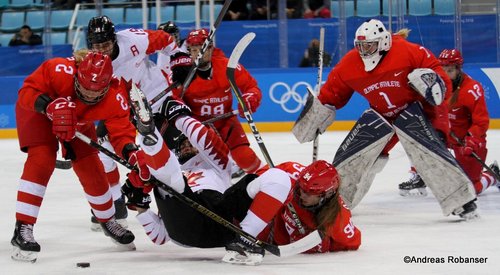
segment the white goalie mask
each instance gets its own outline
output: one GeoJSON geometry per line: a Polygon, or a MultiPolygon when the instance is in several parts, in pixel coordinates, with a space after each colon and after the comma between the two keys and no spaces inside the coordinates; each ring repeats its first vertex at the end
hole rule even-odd
{"type": "Polygon", "coordinates": [[[355,34],[354,44],[360,55],[365,66],[365,71],[369,72],[377,66],[385,52],[390,50],[392,43],[392,38],[390,33],[386,29],[382,22],[372,18],[371,20],[362,24],[357,30],[355,34]]]}

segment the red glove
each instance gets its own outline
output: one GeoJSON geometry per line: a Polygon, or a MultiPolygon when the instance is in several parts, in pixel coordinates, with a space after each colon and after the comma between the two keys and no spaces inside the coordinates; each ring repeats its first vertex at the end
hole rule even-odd
{"type": "Polygon", "coordinates": [[[151,174],[147,166],[146,161],[146,154],[141,150],[137,150],[130,153],[128,163],[138,168],[130,172],[127,176],[130,181],[132,185],[138,188],[144,188],[144,193],[148,193],[152,189],[147,190],[147,187],[151,188],[147,182],[151,179],[151,174]]]}
{"type": "Polygon", "coordinates": [[[478,150],[484,147],[484,143],[482,139],[472,136],[466,136],[465,139],[465,144],[462,148],[462,154],[468,156],[472,155],[473,152],[478,152],[478,150]]]}
{"type": "Polygon", "coordinates": [[[76,104],[72,102],[70,97],[66,98],[61,98],[56,99],[48,104],[45,111],[46,115],[52,122],[52,130],[54,134],[62,141],[70,141],[74,138],[76,131],[77,123],[76,108],[76,104]]]}
{"type": "MultiPolygon", "coordinates": [[[[260,104],[260,100],[257,95],[256,95],[253,93],[246,93],[242,95],[243,102],[244,102],[248,110],[252,113],[256,112],[256,111],[260,104]]],[[[244,112],[241,106],[242,105],[238,105],[238,109],[240,117],[245,118],[244,112]]]]}

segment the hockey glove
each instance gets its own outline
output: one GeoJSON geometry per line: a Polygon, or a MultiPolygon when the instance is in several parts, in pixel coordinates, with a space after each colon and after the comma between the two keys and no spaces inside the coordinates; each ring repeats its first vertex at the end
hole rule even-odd
{"type": "Polygon", "coordinates": [[[177,99],[173,97],[167,97],[160,107],[159,111],[167,120],[169,124],[170,125],[174,125],[176,120],[181,116],[190,116],[191,114],[191,109],[180,100],[177,99]]]}
{"type": "Polygon", "coordinates": [[[178,52],[171,56],[171,58],[170,65],[172,73],[172,81],[181,84],[183,84],[189,73],[192,66],[192,61],[190,57],[187,53],[182,52],[178,52]]]}
{"type": "MultiPolygon", "coordinates": [[[[255,113],[260,105],[260,99],[256,94],[252,93],[246,93],[242,95],[243,102],[244,102],[247,108],[251,113],[255,113]]],[[[238,108],[238,109],[240,117],[245,118],[245,116],[243,110],[243,109],[239,103],[238,108]]]]}
{"type": "MultiPolygon", "coordinates": [[[[138,188],[133,185],[128,179],[125,183],[121,188],[121,191],[127,198],[126,206],[131,210],[137,210],[137,208],[141,208],[148,209],[151,202],[151,198],[146,189],[142,188],[138,188]]],[[[151,191],[150,187],[148,191],[151,191]]]]}
{"type": "Polygon", "coordinates": [[[48,118],[52,121],[52,130],[54,134],[62,141],[71,141],[75,137],[77,124],[76,108],[76,104],[72,102],[70,97],[66,98],[60,97],[49,103],[46,108],[45,113],[48,118]]]}
{"type": "Polygon", "coordinates": [[[427,102],[433,106],[438,106],[443,102],[445,95],[446,90],[446,86],[444,82],[441,78],[436,72],[431,69],[427,68],[419,68],[412,71],[407,77],[409,82],[409,86],[419,93],[421,96],[425,98],[427,102]]]}
{"type": "Polygon", "coordinates": [[[480,149],[484,147],[484,143],[482,139],[474,137],[475,136],[466,136],[465,139],[465,143],[463,147],[462,148],[462,154],[468,156],[472,155],[473,152],[478,152],[479,150],[480,149]]]}
{"type": "Polygon", "coordinates": [[[138,169],[134,170],[127,175],[128,178],[134,186],[141,188],[149,184],[147,183],[151,178],[151,174],[148,167],[146,163],[146,154],[141,150],[132,151],[129,155],[128,162],[138,169]]]}

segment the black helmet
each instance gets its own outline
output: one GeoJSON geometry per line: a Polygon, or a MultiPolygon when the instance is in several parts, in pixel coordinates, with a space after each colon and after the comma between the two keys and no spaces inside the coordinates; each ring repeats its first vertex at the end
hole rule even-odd
{"type": "Polygon", "coordinates": [[[177,43],[180,43],[180,32],[179,28],[175,25],[173,21],[168,21],[165,23],[161,24],[158,26],[158,30],[162,30],[171,35],[175,38],[177,43]]]}
{"type": "Polygon", "coordinates": [[[107,41],[111,41],[115,42],[116,40],[115,28],[110,18],[106,16],[100,16],[91,18],[88,25],[87,40],[88,49],[92,49],[92,44],[98,43],[102,43],[107,41]]]}

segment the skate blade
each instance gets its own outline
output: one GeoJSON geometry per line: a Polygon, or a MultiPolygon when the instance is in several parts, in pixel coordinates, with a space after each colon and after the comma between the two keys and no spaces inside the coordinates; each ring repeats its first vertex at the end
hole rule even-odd
{"type": "Polygon", "coordinates": [[[134,251],[136,250],[136,246],[135,246],[134,242],[132,242],[128,244],[122,244],[113,239],[112,240],[112,241],[117,247],[119,251],[134,251]]]}
{"type": "Polygon", "coordinates": [[[96,223],[92,223],[90,229],[92,230],[90,231],[97,232],[102,232],[102,228],[100,224],[96,223]]]}
{"type": "Polygon", "coordinates": [[[477,211],[473,211],[466,214],[460,214],[459,216],[463,219],[468,222],[470,221],[474,221],[480,219],[480,216],[478,212],[477,211]]]}
{"type": "Polygon", "coordinates": [[[223,258],[222,257],[222,261],[227,263],[241,265],[249,265],[253,266],[258,265],[263,261],[263,255],[258,254],[246,253],[245,254],[247,255],[242,255],[239,253],[235,251],[227,251],[223,258]]]}
{"type": "Polygon", "coordinates": [[[13,247],[13,251],[11,257],[11,259],[18,261],[24,262],[28,262],[35,263],[37,259],[37,256],[39,252],[31,251],[24,251],[22,250],[18,247],[13,247]]]}
{"type": "Polygon", "coordinates": [[[427,194],[426,188],[416,188],[418,189],[406,190],[400,189],[399,192],[400,195],[404,197],[423,197],[427,196],[428,192],[427,194]]]}

